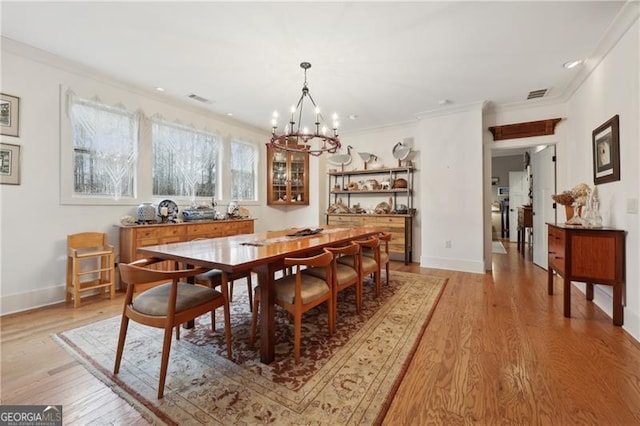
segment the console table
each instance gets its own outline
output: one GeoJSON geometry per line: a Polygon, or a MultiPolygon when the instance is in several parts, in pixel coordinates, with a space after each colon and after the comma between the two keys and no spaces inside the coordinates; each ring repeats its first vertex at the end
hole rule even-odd
{"type": "Polygon", "coordinates": [[[590,228],[579,226],[564,225],[548,223],[548,294],[553,296],[553,270],[563,277],[564,289],[564,317],[571,317],[571,281],[586,282],[586,300],[593,301],[593,284],[609,285],[613,287],[613,324],[617,326],[623,325],[623,311],[622,298],[625,281],[625,231],[611,228],[590,228]]]}

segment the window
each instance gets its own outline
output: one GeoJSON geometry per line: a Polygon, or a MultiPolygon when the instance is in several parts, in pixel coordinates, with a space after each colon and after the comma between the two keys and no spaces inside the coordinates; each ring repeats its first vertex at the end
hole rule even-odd
{"type": "Polygon", "coordinates": [[[188,127],[173,124],[163,120],[154,119],[152,125],[153,155],[153,195],[170,196],[187,196],[194,202],[196,197],[215,197],[217,178],[219,144],[218,140],[214,135],[188,127]]]}
{"type": "Polygon", "coordinates": [[[258,154],[256,145],[238,141],[231,141],[230,165],[231,173],[231,198],[235,200],[246,201],[256,201],[257,162],[258,154]]]}
{"type": "Polygon", "coordinates": [[[73,155],[73,192],[77,195],[111,196],[117,200],[121,197],[134,197],[134,189],[138,134],[138,120],[135,113],[119,108],[112,107],[96,102],[77,98],[73,95],[70,99],[70,109],[73,155]]]}

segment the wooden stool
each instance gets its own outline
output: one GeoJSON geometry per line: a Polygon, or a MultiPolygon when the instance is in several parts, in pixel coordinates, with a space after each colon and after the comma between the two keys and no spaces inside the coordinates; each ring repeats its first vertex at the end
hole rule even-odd
{"type": "Polygon", "coordinates": [[[76,234],[68,235],[67,244],[66,302],[70,302],[73,298],[75,308],[79,307],[81,299],[80,293],[86,291],[100,289],[104,296],[108,287],[110,299],[115,296],[115,282],[114,251],[113,246],[107,243],[106,233],[90,232],[76,234]],[[83,281],[82,276],[91,278],[83,281]]]}

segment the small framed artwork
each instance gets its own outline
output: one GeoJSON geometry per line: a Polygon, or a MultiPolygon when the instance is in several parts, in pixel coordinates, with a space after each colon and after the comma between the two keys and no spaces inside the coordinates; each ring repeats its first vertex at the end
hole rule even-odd
{"type": "Polygon", "coordinates": [[[0,143],[0,184],[7,184],[20,185],[20,146],[11,144],[0,143]]]}
{"type": "Polygon", "coordinates": [[[593,162],[594,184],[599,184],[616,181],[620,180],[620,160],[619,137],[619,116],[616,115],[593,131],[592,135],[593,149],[593,162]]]}
{"type": "Polygon", "coordinates": [[[11,95],[0,93],[0,134],[9,136],[19,137],[19,98],[11,95]]]}
{"type": "Polygon", "coordinates": [[[491,178],[492,186],[495,186],[499,184],[499,177],[493,177],[491,178]]]}
{"type": "Polygon", "coordinates": [[[498,196],[508,196],[509,194],[509,187],[498,187],[498,196]]]}

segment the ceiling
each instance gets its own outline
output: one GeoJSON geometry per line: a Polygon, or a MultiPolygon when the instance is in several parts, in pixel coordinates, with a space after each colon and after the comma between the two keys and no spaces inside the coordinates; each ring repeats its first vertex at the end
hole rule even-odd
{"type": "Polygon", "coordinates": [[[1,35],[86,65],[123,81],[150,90],[159,86],[165,89],[162,96],[195,104],[268,130],[273,110],[285,113],[299,98],[304,76],[299,62],[312,62],[307,77],[312,96],[324,113],[338,112],[343,132],[413,121],[419,113],[478,102],[490,102],[497,105],[542,101],[525,99],[531,90],[549,89],[543,100],[562,98],[581,73],[580,67],[568,70],[561,65],[573,59],[589,60],[625,2],[612,1],[472,2],[232,2],[41,2],[1,2],[1,35]],[[205,104],[185,97],[191,93],[210,100],[205,104]]]}

